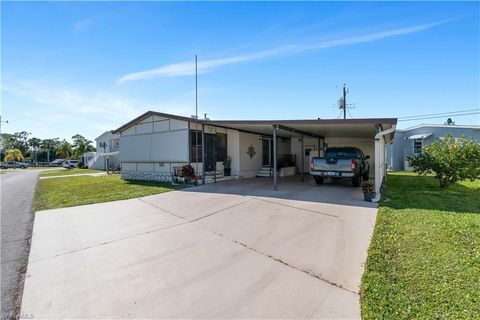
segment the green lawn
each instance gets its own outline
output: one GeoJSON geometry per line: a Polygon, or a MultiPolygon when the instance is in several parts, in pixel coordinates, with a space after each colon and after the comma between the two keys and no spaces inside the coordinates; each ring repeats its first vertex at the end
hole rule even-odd
{"type": "Polygon", "coordinates": [[[48,176],[60,176],[76,174],[77,174],[100,173],[105,171],[100,170],[88,169],[67,169],[63,168],[65,169],[61,169],[53,171],[44,172],[39,175],[43,177],[48,176]]]}
{"type": "Polygon", "coordinates": [[[63,179],[43,179],[38,181],[34,203],[34,208],[36,211],[56,208],[67,207],[89,204],[126,199],[157,194],[180,188],[180,186],[173,186],[169,183],[165,183],[146,181],[127,181],[121,180],[119,175],[112,175],[110,176],[87,176],[71,177],[63,179]]]}
{"type": "Polygon", "coordinates": [[[389,173],[386,189],[379,210],[373,238],[369,250],[361,287],[361,309],[363,319],[480,319],[480,181],[458,183],[446,189],[439,188],[438,183],[432,176],[420,176],[410,173],[389,173]]]}

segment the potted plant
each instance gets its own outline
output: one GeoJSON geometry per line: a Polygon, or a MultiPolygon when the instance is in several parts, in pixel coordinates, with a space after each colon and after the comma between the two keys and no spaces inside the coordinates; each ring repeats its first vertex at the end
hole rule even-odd
{"type": "Polygon", "coordinates": [[[231,166],[232,158],[229,156],[227,156],[224,161],[223,163],[224,167],[224,176],[230,176],[231,174],[231,166]]]}
{"type": "Polygon", "coordinates": [[[362,189],[364,196],[364,200],[370,202],[371,202],[374,197],[375,199],[374,185],[371,183],[363,183],[362,188],[362,189]]]}

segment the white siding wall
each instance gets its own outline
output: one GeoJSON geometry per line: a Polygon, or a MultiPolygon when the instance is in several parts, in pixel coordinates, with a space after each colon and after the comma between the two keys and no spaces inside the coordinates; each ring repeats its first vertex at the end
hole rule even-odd
{"type": "MultiPolygon", "coordinates": [[[[120,156],[122,164],[122,173],[124,177],[132,179],[137,177],[147,180],[165,180],[164,177],[168,176],[177,168],[189,163],[189,133],[188,129],[189,125],[187,121],[183,121],[154,116],[146,119],[122,132],[121,136],[120,151],[120,156]]],[[[240,135],[237,130],[227,129],[211,126],[205,126],[205,133],[223,133],[227,134],[227,153],[232,159],[232,174],[238,174],[240,170],[240,156],[239,152],[240,140],[240,135]]],[[[202,163],[191,163],[197,174],[201,176],[202,170],[202,163]]],[[[223,162],[217,162],[217,170],[223,170],[223,162]]],[[[259,150],[256,146],[257,152],[260,152],[255,158],[261,159],[261,146],[259,150]]],[[[195,122],[190,122],[190,129],[195,130],[195,122]]],[[[201,125],[199,125],[197,130],[201,130],[201,125]]],[[[257,140],[259,136],[255,136],[257,140]]]]}
{"type": "Polygon", "coordinates": [[[239,135],[239,160],[240,166],[239,171],[239,175],[243,177],[254,177],[262,165],[262,142],[259,138],[259,135],[252,134],[248,133],[240,132],[239,135]],[[251,144],[255,150],[256,154],[251,158],[247,153],[248,149],[251,144]]]}
{"type": "Polygon", "coordinates": [[[122,176],[127,179],[158,180],[167,180],[174,168],[179,167],[189,162],[189,155],[188,122],[156,116],[151,116],[121,133],[120,142],[120,160],[122,164],[122,176]]]}

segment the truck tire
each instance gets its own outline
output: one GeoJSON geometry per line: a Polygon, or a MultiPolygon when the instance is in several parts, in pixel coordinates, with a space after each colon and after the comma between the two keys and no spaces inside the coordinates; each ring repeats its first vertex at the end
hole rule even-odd
{"type": "Polygon", "coordinates": [[[320,185],[324,183],[324,178],[319,176],[313,176],[315,181],[317,185],[320,185]]]}
{"type": "Polygon", "coordinates": [[[352,183],[354,187],[360,187],[361,181],[361,177],[359,176],[354,177],[352,179],[352,183]]]}
{"type": "Polygon", "coordinates": [[[366,171],[363,175],[363,179],[364,181],[368,181],[369,179],[369,171],[366,171]]]}

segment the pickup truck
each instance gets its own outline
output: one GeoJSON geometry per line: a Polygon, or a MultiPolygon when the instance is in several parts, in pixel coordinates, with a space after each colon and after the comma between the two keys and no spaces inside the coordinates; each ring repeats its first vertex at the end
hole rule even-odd
{"type": "Polygon", "coordinates": [[[367,160],[369,156],[365,156],[360,149],[353,147],[339,147],[335,148],[328,148],[325,152],[324,157],[312,157],[310,164],[310,174],[314,177],[316,184],[322,184],[327,177],[335,179],[348,178],[352,180],[353,186],[358,187],[360,186],[362,178],[366,181],[369,177],[369,164],[367,160]]]}

